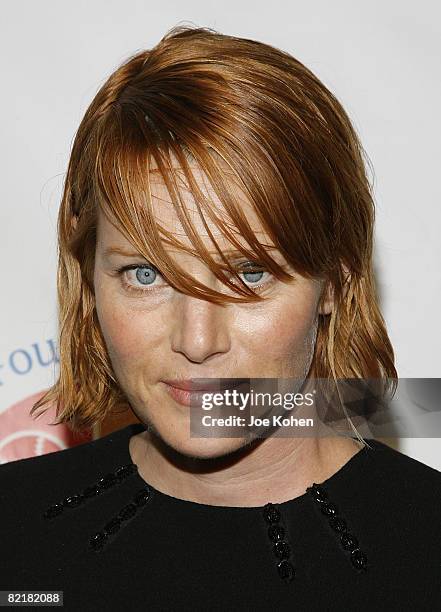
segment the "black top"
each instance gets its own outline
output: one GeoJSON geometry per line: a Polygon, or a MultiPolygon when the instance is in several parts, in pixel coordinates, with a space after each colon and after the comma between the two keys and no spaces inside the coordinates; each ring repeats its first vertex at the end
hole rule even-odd
{"type": "Polygon", "coordinates": [[[260,507],[228,507],[207,505],[172,497],[153,488],[140,477],[129,453],[129,438],[145,428],[138,423],[91,442],[62,451],[9,463],[0,467],[0,590],[63,590],[64,609],[77,612],[109,610],[127,611],[156,610],[265,610],[316,611],[395,610],[430,611],[441,610],[441,472],[374,440],[366,440],[372,448],[363,448],[331,477],[288,502],[260,507]]]}

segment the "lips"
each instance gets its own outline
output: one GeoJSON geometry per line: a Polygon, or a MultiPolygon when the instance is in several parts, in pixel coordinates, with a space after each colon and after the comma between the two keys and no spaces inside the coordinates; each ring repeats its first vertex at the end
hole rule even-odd
{"type": "Polygon", "coordinates": [[[201,406],[203,399],[203,395],[206,393],[220,392],[224,390],[236,388],[243,382],[248,382],[249,379],[220,379],[211,383],[197,383],[191,380],[164,380],[165,389],[173,399],[182,405],[189,406],[201,406]]]}
{"type": "Polygon", "coordinates": [[[219,390],[220,386],[220,382],[218,381],[210,383],[198,383],[190,379],[185,380],[164,380],[163,382],[172,387],[186,391],[214,391],[219,390]]]}
{"type": "Polygon", "coordinates": [[[175,401],[184,406],[191,407],[200,407],[202,404],[204,394],[211,393],[211,391],[201,390],[196,392],[192,392],[185,390],[169,385],[166,382],[165,387],[168,393],[175,401]]]}
{"type": "MultiPolygon", "coordinates": [[[[186,391],[216,391],[236,388],[240,385],[249,380],[250,379],[234,378],[233,379],[227,378],[218,378],[210,382],[197,382],[193,379],[188,379],[180,380],[182,379],[167,380],[161,381],[172,387],[186,391]]],[[[207,377],[198,377],[201,378],[209,378],[207,377]]]]}

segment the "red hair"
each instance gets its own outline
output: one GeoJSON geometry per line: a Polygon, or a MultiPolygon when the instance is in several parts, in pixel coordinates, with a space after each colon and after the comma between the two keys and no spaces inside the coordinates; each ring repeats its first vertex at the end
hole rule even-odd
{"type": "Polygon", "coordinates": [[[204,211],[236,247],[260,262],[283,282],[292,278],[258,241],[232,191],[225,169],[247,196],[272,241],[295,271],[309,278],[324,278],[333,290],[336,305],[330,315],[321,315],[310,376],[320,378],[374,378],[395,379],[394,355],[378,302],[372,267],[374,204],[365,166],[366,155],[349,118],[339,101],[310,70],[289,54],[261,42],[225,35],[209,29],[179,26],[170,30],[154,48],[137,53],[113,72],[92,101],[77,131],[70,158],[58,220],[59,259],[58,278],[60,373],[57,381],[32,409],[55,400],[59,422],[67,422],[76,430],[101,422],[115,406],[128,403],[115,379],[95,311],[93,278],[98,206],[117,223],[120,229],[147,260],[153,263],[177,290],[217,303],[263,299],[240,281],[231,285],[238,297],[228,297],[200,284],[177,265],[168,255],[163,242],[181,245],[158,223],[153,214],[149,185],[151,173],[159,171],[170,193],[173,205],[197,252],[216,276],[226,283],[225,266],[235,275],[227,260],[220,266],[208,253],[189,221],[175,174],[174,160],[179,160],[200,212],[204,211]],[[248,248],[244,249],[198,187],[188,163],[189,158],[202,168],[248,248]]]}

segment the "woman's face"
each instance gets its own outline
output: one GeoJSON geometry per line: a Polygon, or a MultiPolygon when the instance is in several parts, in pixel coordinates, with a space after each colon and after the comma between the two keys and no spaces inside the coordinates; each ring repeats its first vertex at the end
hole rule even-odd
{"type": "MultiPolygon", "coordinates": [[[[323,287],[322,282],[307,279],[295,274],[295,281],[287,283],[278,280],[268,272],[252,273],[241,272],[241,277],[250,287],[263,286],[258,292],[268,300],[261,303],[228,303],[223,307],[182,293],[170,286],[156,269],[145,267],[148,262],[134,251],[133,247],[100,210],[99,214],[94,276],[97,314],[116,378],[124,391],[136,416],[147,425],[168,445],[180,453],[195,457],[217,457],[231,452],[246,444],[245,438],[190,438],[189,417],[191,409],[176,402],[168,393],[164,380],[202,378],[294,378],[303,380],[307,375],[313,355],[318,315],[328,313],[332,306],[329,296],[320,311],[317,306],[323,287]],[[115,270],[128,265],[141,266],[118,274],[115,270]],[[118,250],[129,253],[112,252],[118,250]]],[[[158,220],[180,240],[189,245],[164,186],[159,178],[151,184],[154,210],[158,220]]],[[[229,295],[235,294],[213,275],[209,268],[195,255],[170,249],[171,256],[200,282],[229,295]]],[[[199,216],[190,193],[186,192],[186,206],[199,235],[211,253],[216,252],[199,216]]],[[[268,244],[269,240],[248,203],[238,194],[252,226],[261,241],[268,244]]],[[[208,189],[213,202],[222,210],[220,202],[206,184],[206,179],[194,168],[195,176],[202,189],[208,189]]],[[[231,248],[218,229],[207,220],[216,239],[226,249],[231,248]]],[[[277,250],[271,253],[282,265],[288,264],[277,250]]],[[[242,255],[238,265],[246,260],[242,255]]]]}

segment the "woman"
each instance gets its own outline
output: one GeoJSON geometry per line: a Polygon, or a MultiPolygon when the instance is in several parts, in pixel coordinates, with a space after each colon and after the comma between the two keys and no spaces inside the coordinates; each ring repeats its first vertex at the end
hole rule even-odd
{"type": "Polygon", "coordinates": [[[0,470],[2,568],[1,590],[63,591],[64,607],[70,610],[293,610],[431,610],[440,609],[440,473],[375,440],[366,441],[358,432],[343,404],[331,408],[347,420],[349,435],[277,434],[278,427],[232,428],[190,436],[195,395],[197,379],[222,380],[296,380],[296,390],[311,388],[316,380],[376,379],[385,394],[397,377],[392,349],[376,297],[372,272],[373,202],[358,138],[341,104],[311,72],[291,56],[263,43],[223,35],[209,29],[176,27],[152,49],[138,53],[118,68],[101,88],[85,114],[73,144],[59,216],[59,257],[60,373],[57,382],[32,410],[57,401],[58,419],[77,431],[88,428],[122,407],[131,409],[141,422],[94,441],[60,452],[6,464],[0,470]]]}

